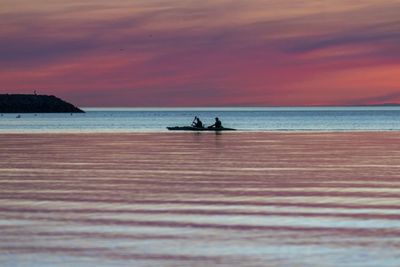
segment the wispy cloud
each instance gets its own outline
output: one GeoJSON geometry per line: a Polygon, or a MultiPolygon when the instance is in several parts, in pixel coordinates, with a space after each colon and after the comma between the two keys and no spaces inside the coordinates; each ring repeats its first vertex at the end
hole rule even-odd
{"type": "MultiPolygon", "coordinates": [[[[302,0],[292,1],[229,1],[225,0],[207,1],[127,1],[119,0],[112,3],[108,1],[74,1],[49,3],[45,1],[19,1],[19,6],[13,1],[6,1],[0,13],[0,21],[5,27],[0,28],[0,83],[3,91],[22,91],[40,87],[44,91],[63,95],[82,105],[163,105],[228,105],[257,104],[290,105],[347,103],[358,96],[364,90],[392,96],[390,92],[400,83],[400,75],[394,77],[400,63],[400,23],[398,16],[400,5],[397,1],[333,1],[315,2],[302,0]],[[352,79],[350,85],[347,76],[367,66],[374,67],[379,66],[389,74],[384,76],[392,82],[381,87],[373,86],[360,79],[352,79]]],[[[369,70],[368,75],[379,75],[369,70]]]]}

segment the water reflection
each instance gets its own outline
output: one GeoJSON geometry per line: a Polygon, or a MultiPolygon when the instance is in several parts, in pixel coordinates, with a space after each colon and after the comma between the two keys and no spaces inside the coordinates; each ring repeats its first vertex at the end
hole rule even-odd
{"type": "Polygon", "coordinates": [[[359,266],[397,266],[400,248],[400,176],[400,138],[397,133],[298,133],[294,134],[250,133],[195,133],[163,134],[137,133],[133,134],[67,134],[47,135],[21,134],[0,136],[0,237],[0,261],[3,266],[240,266],[311,266],[359,266]]]}

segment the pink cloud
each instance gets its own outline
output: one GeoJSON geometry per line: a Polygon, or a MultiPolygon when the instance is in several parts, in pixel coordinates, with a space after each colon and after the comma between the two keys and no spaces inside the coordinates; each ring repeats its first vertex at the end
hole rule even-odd
{"type": "Polygon", "coordinates": [[[0,20],[5,27],[0,28],[0,92],[30,92],[37,88],[44,93],[59,95],[81,106],[190,106],[243,105],[295,105],[342,104],[379,101],[381,96],[388,100],[399,101],[394,91],[399,89],[400,41],[400,30],[396,11],[399,7],[390,1],[366,1],[357,5],[342,1],[327,1],[331,9],[305,1],[297,1],[297,8],[293,11],[288,0],[265,6],[261,0],[250,3],[221,1],[184,4],[180,1],[134,2],[120,0],[111,5],[104,0],[96,4],[73,1],[68,3],[10,6],[0,13],[0,20]],[[362,73],[366,70],[369,78],[365,80],[362,73]]]}

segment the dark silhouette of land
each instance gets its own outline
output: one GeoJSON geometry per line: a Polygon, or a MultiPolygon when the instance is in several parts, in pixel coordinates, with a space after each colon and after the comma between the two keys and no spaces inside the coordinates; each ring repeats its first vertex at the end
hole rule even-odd
{"type": "Polygon", "coordinates": [[[84,113],[84,111],[73,105],[61,99],[51,95],[22,94],[0,94],[0,113],[84,113]]]}

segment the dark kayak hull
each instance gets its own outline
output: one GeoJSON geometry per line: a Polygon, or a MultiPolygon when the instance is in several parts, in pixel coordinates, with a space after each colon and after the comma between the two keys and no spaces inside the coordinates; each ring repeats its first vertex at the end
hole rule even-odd
{"type": "Polygon", "coordinates": [[[182,126],[184,127],[175,126],[177,127],[167,127],[168,130],[173,131],[234,131],[237,129],[229,128],[199,128],[187,126],[182,126]]]}

